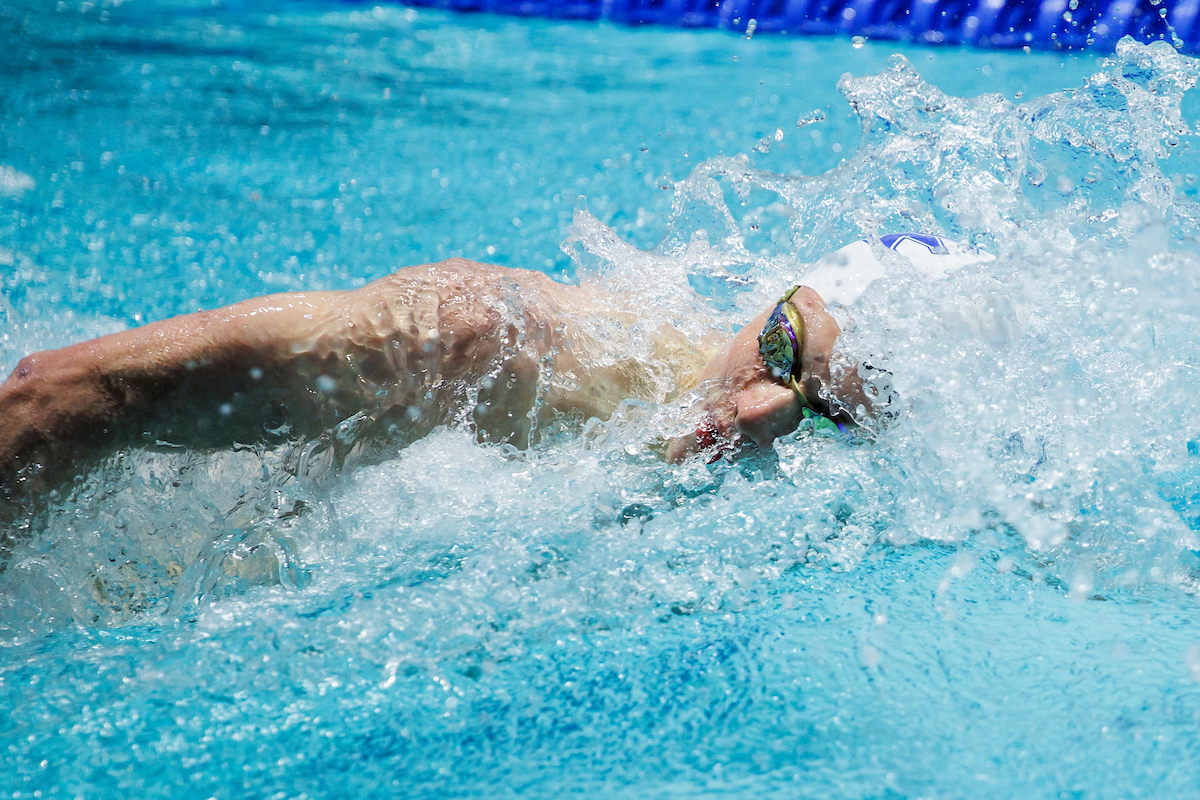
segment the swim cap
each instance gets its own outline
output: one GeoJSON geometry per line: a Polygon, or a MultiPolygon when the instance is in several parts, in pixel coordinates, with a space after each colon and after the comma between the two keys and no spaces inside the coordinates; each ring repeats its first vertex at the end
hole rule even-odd
{"type": "MultiPolygon", "coordinates": [[[[827,304],[833,303],[848,306],[856,302],[871,284],[885,274],[886,268],[867,239],[851,243],[824,257],[799,282],[815,290],[827,304]]],[[[971,264],[993,261],[996,257],[977,248],[935,235],[918,233],[897,233],[880,236],[878,241],[885,247],[906,258],[916,270],[933,279],[941,279],[950,272],[971,264]]]]}

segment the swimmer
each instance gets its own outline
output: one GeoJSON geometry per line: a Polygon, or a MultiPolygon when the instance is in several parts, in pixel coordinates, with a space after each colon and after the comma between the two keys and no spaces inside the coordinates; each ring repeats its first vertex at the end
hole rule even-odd
{"type": "Polygon", "coordinates": [[[455,259],[407,268],[355,290],[276,294],[158,322],[24,358],[0,388],[0,466],[6,478],[72,455],[85,443],[137,442],[185,444],[304,434],[326,430],[358,412],[421,433],[440,423],[471,423],[482,440],[527,443],[530,432],[559,414],[606,418],[627,398],[662,402],[694,390],[700,412],[695,429],[666,443],[665,456],[672,461],[745,442],[764,448],[797,427],[807,410],[847,426],[871,417],[879,400],[859,367],[833,369],[839,328],[816,289],[798,285],[725,342],[711,349],[666,325],[653,333],[650,357],[622,356],[594,327],[600,317],[631,324],[636,319],[618,300],[593,288],[561,284],[540,273],[455,259]]]}

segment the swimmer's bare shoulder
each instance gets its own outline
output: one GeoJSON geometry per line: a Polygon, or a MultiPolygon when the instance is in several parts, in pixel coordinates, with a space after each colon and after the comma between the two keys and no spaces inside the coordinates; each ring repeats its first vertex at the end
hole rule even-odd
{"type": "Polygon", "coordinates": [[[278,294],[244,301],[227,307],[185,315],[24,358],[0,388],[0,467],[43,445],[68,442],[176,400],[175,413],[256,414],[257,408],[238,408],[239,403],[260,404],[265,400],[309,404],[331,419],[372,403],[438,402],[431,395],[489,364],[515,333],[501,324],[507,302],[537,296],[550,309],[573,301],[571,290],[540,273],[455,260],[408,267],[356,290],[278,294]]]}

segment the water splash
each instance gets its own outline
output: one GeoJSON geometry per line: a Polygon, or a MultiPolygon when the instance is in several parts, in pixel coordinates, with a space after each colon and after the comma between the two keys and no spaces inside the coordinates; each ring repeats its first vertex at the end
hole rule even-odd
{"type": "MultiPolygon", "coordinates": [[[[178,455],[136,451],[115,460],[54,508],[38,534],[18,545],[2,578],[11,587],[37,584],[27,608],[90,625],[180,613],[259,584],[300,587],[315,564],[344,574],[347,585],[373,574],[462,575],[485,595],[516,576],[550,570],[569,584],[593,574],[586,596],[638,618],[669,608],[721,608],[746,586],[794,565],[825,564],[851,570],[871,547],[985,538],[1010,550],[1023,568],[1067,582],[1086,571],[1099,593],[1151,581],[1193,586],[1197,523],[1191,505],[1200,470],[1186,449],[1200,386],[1192,327],[1200,293],[1192,236],[1197,206],[1169,177],[1190,134],[1179,105],[1199,73],[1195,62],[1164,47],[1127,43],[1082,87],[1017,105],[997,96],[952,98],[923,80],[902,56],[879,75],[842,79],[839,87],[863,124],[863,143],[844,165],[817,177],[757,171],[746,156],[712,158],[677,184],[669,235],[653,253],[635,249],[580,207],[564,249],[578,261],[581,279],[636,303],[644,320],[623,330],[621,348],[651,357],[653,330],[667,322],[697,341],[716,342],[766,304],[822,253],[853,238],[902,229],[933,231],[982,245],[1000,259],[931,284],[898,261],[854,310],[841,309],[845,352],[891,369],[907,410],[867,447],[803,428],[766,453],[736,464],[665,466],[660,443],[686,426],[689,397],[661,407],[629,402],[611,419],[544,433],[542,446],[526,454],[477,448],[466,434],[443,431],[368,472],[344,475],[331,489],[296,489],[296,477],[311,471],[301,451],[178,455]],[[629,507],[641,533],[635,554],[626,535],[607,535],[629,507]],[[519,520],[539,520],[553,506],[556,520],[534,537],[519,520]],[[637,565],[629,574],[593,571],[621,560],[637,565]]],[[[581,599],[568,617],[593,617],[581,599]]]]}
{"type": "Polygon", "coordinates": [[[35,182],[32,177],[9,166],[0,164],[0,196],[6,196],[19,198],[26,192],[35,186],[35,182]]]}
{"type": "MultiPolygon", "coordinates": [[[[637,302],[645,322],[607,331],[640,358],[650,357],[655,324],[668,321],[697,341],[717,341],[763,307],[821,255],[851,239],[922,228],[980,244],[999,258],[931,284],[898,260],[854,309],[839,309],[846,352],[891,369],[905,412],[870,443],[806,425],[765,453],[667,466],[660,445],[685,419],[688,401],[622,404],[610,420],[558,420],[530,450],[480,444],[460,425],[359,458],[354,423],[322,440],[207,452],[148,446],[115,454],[11,534],[0,580],[0,645],[13,655],[0,670],[0,731],[7,743],[0,790],[62,784],[90,793],[223,793],[234,780],[260,795],[292,794],[313,774],[341,774],[338,791],[437,796],[495,790],[499,774],[524,793],[655,794],[793,794],[797,779],[819,794],[951,794],[986,778],[1044,793],[1047,786],[1153,785],[1185,795],[1196,782],[1187,758],[1198,695],[1184,680],[1196,673],[1194,612],[1176,601],[1195,588],[1200,476],[1195,309],[1200,307],[1192,135],[1182,111],[1197,65],[1166,48],[1126,44],[1080,87],[1019,105],[994,95],[959,99],[926,82],[901,58],[879,74],[840,82],[863,127],[861,147],[823,175],[771,174],[744,155],[709,159],[676,185],[670,228],[659,248],[638,251],[582,207],[567,245],[585,281],[637,302]]],[[[19,319],[10,310],[2,358],[102,331],[109,321],[19,319]]]]}
{"type": "Polygon", "coordinates": [[[900,55],[879,75],[843,78],[838,86],[862,122],[863,142],[846,164],[820,176],[787,176],[755,170],[746,156],[710,159],[677,185],[671,229],[655,253],[632,252],[585,211],[578,212],[571,244],[587,255],[578,264],[608,287],[623,290],[648,273],[657,277],[647,287],[658,304],[683,309],[700,324],[727,328],[764,307],[817,257],[847,241],[897,230],[929,230],[979,245],[1001,256],[997,262],[931,285],[899,262],[854,310],[841,310],[846,352],[891,369],[908,410],[867,453],[787,438],[775,447],[794,502],[813,521],[808,538],[822,539],[839,504],[866,532],[857,553],[873,542],[959,541],[982,533],[1015,538],[1021,550],[1066,582],[1077,569],[1095,570],[1101,589],[1152,579],[1194,585],[1195,520],[1185,496],[1194,491],[1197,465],[1186,451],[1196,413],[1197,356],[1192,327],[1197,306],[1196,202],[1181,189],[1183,174],[1194,168],[1191,133],[1180,108],[1199,74],[1196,62],[1161,44],[1147,47],[1126,40],[1084,86],[1017,105],[995,94],[956,99],[928,83],[900,55]],[[707,315],[691,310],[698,297],[708,308],[707,315]]]}

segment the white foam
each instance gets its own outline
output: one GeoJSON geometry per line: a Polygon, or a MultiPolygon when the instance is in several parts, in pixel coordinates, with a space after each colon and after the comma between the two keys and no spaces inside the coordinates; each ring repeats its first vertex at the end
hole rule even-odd
{"type": "Polygon", "coordinates": [[[26,191],[34,188],[35,182],[32,177],[6,165],[0,165],[0,195],[20,198],[26,191]]]}

